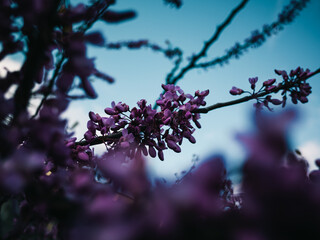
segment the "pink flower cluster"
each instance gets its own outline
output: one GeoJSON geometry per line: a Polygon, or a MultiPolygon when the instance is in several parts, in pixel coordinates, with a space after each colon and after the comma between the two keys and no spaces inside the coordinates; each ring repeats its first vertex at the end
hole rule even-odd
{"type": "Polygon", "coordinates": [[[287,98],[286,96],[289,91],[290,95],[290,96],[293,103],[297,104],[299,100],[302,104],[308,102],[307,96],[312,93],[311,92],[311,86],[306,81],[310,76],[313,73],[308,69],[304,70],[303,68],[298,67],[297,69],[293,70],[291,70],[289,76],[286,71],[275,70],[276,74],[281,75],[283,79],[283,83],[285,87],[282,92],[283,98],[283,104],[284,106],[287,98]]]}
{"type": "Polygon", "coordinates": [[[252,99],[256,99],[258,103],[254,103],[257,108],[265,107],[272,110],[269,106],[269,102],[274,105],[278,105],[282,104],[282,107],[285,107],[288,93],[291,98],[292,103],[297,104],[299,100],[302,104],[308,102],[307,96],[311,93],[311,86],[306,81],[312,74],[309,69],[304,70],[303,68],[299,67],[294,70],[291,70],[289,76],[285,70],[275,70],[275,74],[282,76],[283,79],[281,83],[276,84],[276,79],[271,79],[264,81],[261,88],[257,92],[255,89],[258,78],[259,77],[249,78],[249,82],[251,85],[252,93],[248,92],[236,87],[234,87],[229,91],[231,95],[240,95],[243,93],[248,93],[251,95],[252,99]],[[276,93],[280,91],[281,89],[282,100],[272,98],[270,93],[276,93]]]}
{"type": "Polygon", "coordinates": [[[105,113],[110,116],[103,117],[96,113],[90,111],[89,115],[90,119],[87,124],[88,131],[83,135],[88,144],[84,147],[77,146],[76,150],[80,153],[74,156],[83,160],[84,152],[89,154],[87,159],[91,158],[92,152],[88,149],[89,144],[99,137],[104,141],[108,152],[119,151],[124,151],[128,157],[132,158],[141,156],[142,154],[146,156],[156,157],[157,153],[160,159],[164,160],[163,150],[169,148],[176,152],[182,152],[180,147],[184,138],[188,139],[191,143],[197,142],[192,135],[195,130],[191,123],[192,121],[199,129],[201,126],[199,122],[200,114],[192,112],[197,108],[206,104],[204,98],[209,94],[209,90],[201,92],[197,90],[194,95],[184,93],[180,87],[171,84],[162,86],[165,91],[156,102],[161,108],[159,112],[151,107],[151,105],[147,105],[147,101],[143,99],[137,103],[138,107],[129,108],[125,103],[120,102],[116,104],[113,101],[110,108],[105,108],[105,113]],[[120,133],[119,137],[110,137],[120,133]]]}

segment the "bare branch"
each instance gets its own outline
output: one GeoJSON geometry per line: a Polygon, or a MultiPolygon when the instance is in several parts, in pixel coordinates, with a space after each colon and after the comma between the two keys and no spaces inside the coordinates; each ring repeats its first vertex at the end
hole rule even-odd
{"type": "MultiPolygon", "coordinates": [[[[94,17],[83,24],[77,29],[78,32],[83,33],[83,34],[93,26],[95,22],[97,22],[103,14],[104,14],[111,4],[112,3],[107,2],[105,6],[103,8],[98,10],[98,11],[94,17]]],[[[93,8],[94,6],[95,5],[90,6],[93,8]]],[[[98,2],[97,3],[98,5],[98,2]]]]}
{"type": "Polygon", "coordinates": [[[149,40],[145,39],[142,39],[138,40],[122,41],[114,42],[110,42],[106,44],[106,48],[109,50],[117,50],[122,48],[126,48],[130,50],[138,50],[142,48],[147,48],[152,50],[155,52],[160,52],[164,54],[167,58],[172,59],[176,57],[181,58],[182,58],[182,53],[181,49],[177,47],[173,47],[169,45],[167,48],[161,46],[155,43],[150,43],[149,40]]]}
{"type": "Polygon", "coordinates": [[[63,55],[57,64],[54,72],[52,77],[49,82],[49,84],[43,95],[43,97],[34,114],[31,118],[31,119],[35,118],[38,114],[41,108],[47,99],[50,94],[51,94],[55,81],[59,74],[64,60],[65,60],[65,57],[63,55]]]}
{"type": "Polygon", "coordinates": [[[232,11],[222,24],[217,26],[216,30],[212,37],[207,41],[205,43],[203,47],[198,54],[194,55],[191,59],[189,63],[186,67],[182,68],[178,75],[170,79],[170,84],[174,84],[183,77],[185,73],[194,68],[198,60],[205,56],[206,56],[207,51],[212,45],[219,37],[223,31],[231,22],[238,12],[243,9],[246,4],[249,0],[242,0],[242,2],[234,9],[232,11]]]}

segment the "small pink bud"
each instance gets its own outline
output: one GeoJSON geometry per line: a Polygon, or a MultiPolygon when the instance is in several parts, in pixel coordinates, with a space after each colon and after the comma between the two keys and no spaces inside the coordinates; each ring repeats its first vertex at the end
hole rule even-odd
{"type": "Polygon", "coordinates": [[[275,83],[276,79],[270,79],[268,80],[263,82],[263,86],[270,86],[275,83]]]}
{"type": "Polygon", "coordinates": [[[115,115],[118,113],[112,108],[105,108],[104,110],[106,114],[111,115],[115,115]]]}
{"type": "Polygon", "coordinates": [[[239,88],[235,87],[231,87],[233,88],[228,92],[232,95],[239,95],[243,93],[243,90],[239,88]]]}

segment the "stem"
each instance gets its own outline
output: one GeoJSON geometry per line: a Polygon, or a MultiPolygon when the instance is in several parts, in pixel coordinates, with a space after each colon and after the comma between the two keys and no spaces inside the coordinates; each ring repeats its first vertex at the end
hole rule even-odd
{"type": "Polygon", "coordinates": [[[62,56],[60,60],[57,64],[53,75],[49,82],[48,88],[46,90],[43,95],[43,97],[33,116],[32,115],[31,119],[34,119],[38,114],[41,108],[47,99],[50,94],[51,94],[55,81],[55,80],[59,74],[60,70],[62,66],[63,61],[65,60],[65,56],[62,56]]]}
{"type": "MultiPolygon", "coordinates": [[[[210,61],[206,62],[199,63],[194,66],[194,68],[203,68],[212,67],[218,64],[222,64],[227,62],[228,60],[234,56],[236,55],[228,53],[222,56],[223,57],[218,57],[210,61]]],[[[250,47],[252,46],[251,44],[247,43],[244,44],[239,46],[239,53],[241,50],[241,54],[242,53],[250,47]]],[[[240,56],[240,53],[239,54],[240,56]]]]}
{"type": "Polygon", "coordinates": [[[170,84],[170,80],[174,75],[175,73],[179,68],[182,61],[182,55],[183,54],[179,55],[179,57],[175,62],[175,64],[171,71],[169,72],[166,78],[166,84],[170,84]]]}

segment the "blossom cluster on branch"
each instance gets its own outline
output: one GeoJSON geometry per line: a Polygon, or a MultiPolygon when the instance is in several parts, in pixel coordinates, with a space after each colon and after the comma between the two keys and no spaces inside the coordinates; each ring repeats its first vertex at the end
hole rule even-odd
{"type": "Polygon", "coordinates": [[[110,117],[101,117],[98,113],[89,112],[90,119],[87,124],[88,130],[84,135],[86,142],[75,144],[75,138],[67,142],[68,146],[75,148],[78,153],[76,156],[79,160],[88,160],[92,157],[92,152],[89,147],[90,143],[100,137],[100,138],[106,145],[107,151],[125,151],[127,156],[132,158],[139,157],[143,154],[146,156],[156,157],[156,151],[158,151],[158,157],[162,160],[164,160],[163,150],[169,148],[176,152],[181,152],[180,146],[184,138],[188,139],[191,143],[197,142],[192,135],[195,130],[191,123],[192,120],[198,128],[202,127],[198,121],[200,118],[200,113],[194,113],[195,110],[201,106],[205,106],[204,98],[209,94],[209,90],[201,92],[197,90],[194,95],[184,93],[180,87],[173,85],[161,85],[165,92],[156,103],[161,107],[161,111],[158,112],[149,105],[147,105],[147,101],[143,99],[137,103],[138,107],[133,107],[131,110],[128,105],[120,102],[116,104],[113,102],[111,108],[106,108],[105,112],[110,117]],[[110,138],[109,136],[117,133],[121,130],[121,136],[118,138],[110,138]],[[96,133],[99,132],[100,136],[96,133]]]}
{"type": "Polygon", "coordinates": [[[306,81],[309,77],[315,74],[308,69],[304,70],[303,68],[299,67],[294,70],[291,70],[289,76],[285,70],[275,70],[276,74],[282,76],[282,81],[276,85],[276,79],[271,79],[264,81],[261,88],[256,92],[256,84],[259,77],[249,78],[249,82],[251,85],[252,93],[248,92],[236,87],[232,87],[229,94],[236,95],[240,95],[244,93],[249,93],[252,98],[258,101],[254,104],[258,108],[265,107],[272,111],[269,105],[270,103],[274,105],[282,105],[282,107],[285,107],[287,101],[287,97],[288,93],[291,98],[292,103],[297,104],[299,100],[302,104],[308,102],[307,96],[311,93],[311,86],[306,81]],[[282,100],[277,99],[271,97],[270,93],[276,93],[281,90],[282,100]]]}

